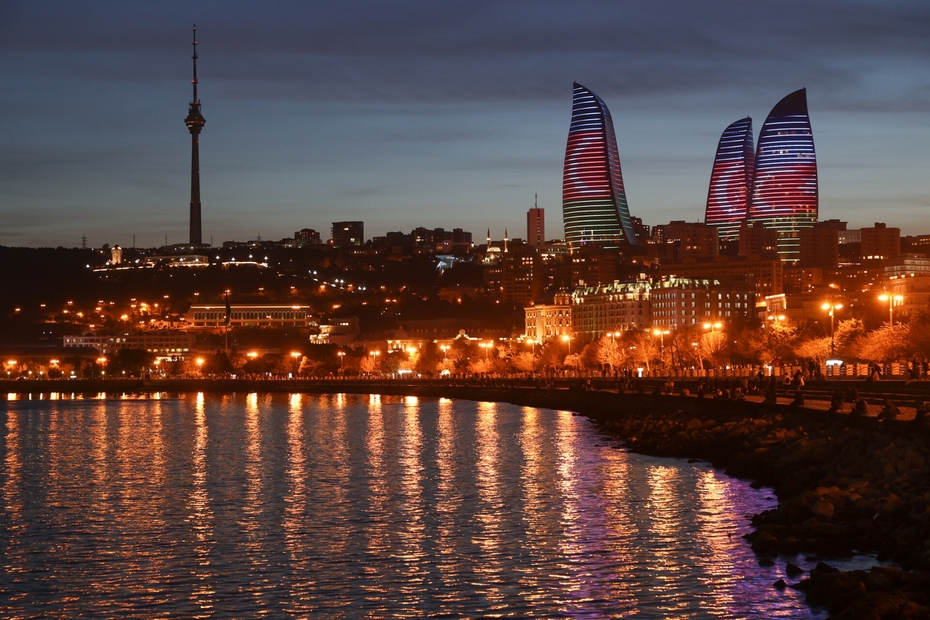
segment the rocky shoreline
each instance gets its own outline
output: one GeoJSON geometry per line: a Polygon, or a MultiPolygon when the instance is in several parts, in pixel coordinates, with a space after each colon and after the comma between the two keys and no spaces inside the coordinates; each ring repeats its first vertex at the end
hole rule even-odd
{"type": "MultiPolygon", "coordinates": [[[[905,570],[878,566],[869,571],[840,572],[822,563],[795,584],[778,583],[775,587],[794,587],[805,591],[811,605],[825,606],[835,618],[930,618],[930,427],[916,421],[885,421],[805,408],[668,396],[652,397],[648,408],[636,403],[609,412],[593,403],[580,402],[573,408],[593,418],[604,432],[625,440],[629,449],[653,455],[700,458],[734,476],[753,480],[755,485],[772,487],[779,500],[778,508],[753,517],[754,532],[747,537],[763,563],[804,553],[824,558],[846,557],[856,553],[876,552],[880,559],[894,560],[905,570]]],[[[803,571],[788,565],[788,574],[801,578],[803,571]]]]}

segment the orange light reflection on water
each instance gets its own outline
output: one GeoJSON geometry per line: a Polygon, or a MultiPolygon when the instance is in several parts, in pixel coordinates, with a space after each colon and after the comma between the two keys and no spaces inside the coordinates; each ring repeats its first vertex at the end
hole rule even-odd
{"type": "Polygon", "coordinates": [[[193,567],[195,582],[190,598],[195,605],[206,614],[210,614],[214,608],[213,598],[216,593],[213,583],[210,554],[216,542],[213,532],[213,514],[210,504],[208,489],[207,453],[209,437],[209,430],[206,418],[203,393],[198,393],[195,399],[194,419],[195,427],[195,439],[192,454],[192,489],[189,502],[190,510],[190,520],[194,537],[194,553],[196,561],[193,567]]]}
{"type": "Polygon", "coordinates": [[[287,449],[286,477],[288,485],[288,491],[284,498],[285,506],[282,525],[285,533],[284,539],[291,567],[291,571],[284,584],[289,596],[284,607],[289,614],[307,614],[310,610],[302,600],[306,589],[301,585],[312,580],[312,570],[304,557],[306,524],[306,508],[309,501],[309,491],[306,477],[307,465],[307,455],[305,451],[303,409],[292,402],[289,407],[286,427],[287,449]]]}

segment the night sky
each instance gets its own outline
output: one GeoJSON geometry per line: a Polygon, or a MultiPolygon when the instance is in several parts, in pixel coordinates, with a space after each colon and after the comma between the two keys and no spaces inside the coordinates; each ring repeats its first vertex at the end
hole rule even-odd
{"type": "Polygon", "coordinates": [[[183,122],[191,96],[191,26],[198,24],[200,95],[206,125],[200,138],[204,241],[279,239],[308,226],[328,238],[333,220],[363,220],[367,237],[418,226],[467,229],[480,240],[489,227],[495,237],[525,237],[525,214],[537,194],[547,216],[547,237],[561,237],[561,175],[574,80],[597,92],[612,111],[631,214],[650,224],[702,219],[715,148],[723,128],[740,117],[751,115],[756,139],[767,114],[782,96],[806,86],[819,167],[821,219],[840,218],[855,228],[883,221],[907,234],[930,234],[930,1],[587,1],[231,2],[55,2],[0,1],[0,245],[65,246],[116,244],[145,247],[186,241],[189,196],[190,136],[183,122]]]}

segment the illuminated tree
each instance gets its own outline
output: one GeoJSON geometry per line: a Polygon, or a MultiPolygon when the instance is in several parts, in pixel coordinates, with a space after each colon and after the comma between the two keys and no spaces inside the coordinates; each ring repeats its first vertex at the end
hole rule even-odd
{"type": "Polygon", "coordinates": [[[515,371],[520,372],[531,372],[536,369],[537,359],[531,352],[521,352],[511,357],[511,363],[515,371]]]}
{"type": "Polygon", "coordinates": [[[359,363],[359,368],[362,373],[366,375],[372,375],[378,373],[380,367],[378,357],[370,355],[362,358],[359,363]]]}
{"type": "Polygon", "coordinates": [[[907,357],[913,352],[909,339],[910,325],[905,323],[896,323],[892,325],[886,323],[861,338],[857,342],[858,357],[865,360],[880,361],[885,361],[907,357]]]}
{"type": "Polygon", "coordinates": [[[544,343],[539,349],[538,358],[539,369],[542,370],[562,368],[566,353],[566,348],[562,341],[555,338],[551,338],[544,343]]]}
{"type": "Polygon", "coordinates": [[[865,329],[862,320],[856,318],[839,321],[835,331],[835,337],[837,352],[842,355],[855,356],[856,342],[865,335],[865,329]]]}
{"type": "Polygon", "coordinates": [[[596,352],[596,360],[603,366],[608,368],[615,373],[625,366],[628,358],[628,350],[624,345],[622,339],[618,341],[616,337],[606,336],[597,341],[596,352]]]}
{"type": "Polygon", "coordinates": [[[831,337],[825,337],[823,338],[815,338],[802,341],[796,344],[794,348],[795,354],[798,359],[811,360],[821,365],[830,357],[831,349],[831,337]]]}
{"type": "Polygon", "coordinates": [[[751,364],[769,362],[776,357],[773,344],[765,330],[746,328],[734,337],[733,342],[729,343],[729,354],[734,363],[751,364]]]}
{"type": "Polygon", "coordinates": [[[563,363],[565,367],[570,368],[576,371],[582,369],[583,365],[582,355],[578,353],[574,353],[566,356],[563,363]]]}
{"type": "Polygon", "coordinates": [[[651,368],[651,363],[659,358],[660,353],[659,340],[652,336],[651,332],[645,331],[633,331],[629,337],[630,347],[631,361],[641,363],[645,366],[647,373],[651,368]]]}

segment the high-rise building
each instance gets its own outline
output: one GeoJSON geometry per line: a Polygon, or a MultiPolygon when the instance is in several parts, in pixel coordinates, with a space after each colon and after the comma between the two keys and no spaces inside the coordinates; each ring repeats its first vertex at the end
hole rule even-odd
{"type": "Polygon", "coordinates": [[[706,224],[716,227],[721,241],[732,241],[738,238],[740,225],[745,221],[748,211],[751,194],[755,159],[751,118],[746,117],[729,125],[723,133],[719,141],[712,171],[706,206],[705,219],[706,224]]]}
{"type": "Polygon", "coordinates": [[[839,231],[845,229],[847,223],[834,220],[815,223],[813,227],[800,230],[799,263],[801,267],[816,268],[828,270],[837,268],[839,261],[839,231]]]}
{"type": "Polygon", "coordinates": [[[527,215],[527,243],[535,248],[543,245],[545,241],[545,214],[544,209],[538,208],[538,203],[534,207],[528,210],[527,215]]]}
{"type": "Polygon", "coordinates": [[[589,243],[616,249],[625,241],[632,245],[638,244],[632,224],[623,184],[616,138],[611,116],[607,107],[597,94],[574,82],[572,117],[567,143],[563,175],[563,216],[565,239],[572,250],[589,243]]]}
{"type": "Polygon", "coordinates": [[[873,228],[861,228],[861,255],[864,261],[875,261],[897,259],[900,255],[900,229],[895,227],[888,228],[885,223],[875,223],[873,228]]]}
{"type": "Polygon", "coordinates": [[[786,96],[771,111],[761,129],[755,160],[753,190],[747,218],[749,222],[758,222],[777,232],[778,254],[782,261],[795,262],[799,259],[799,229],[812,227],[818,216],[818,185],[816,157],[806,98],[806,89],[801,89],[786,96]]]}
{"type": "Polygon", "coordinates": [[[745,222],[740,226],[738,234],[739,256],[773,256],[777,254],[777,232],[767,228],[760,223],[747,224],[745,222]]]}
{"type": "Polygon", "coordinates": [[[360,246],[364,244],[364,224],[360,221],[345,221],[343,222],[334,222],[332,225],[332,243],[334,247],[360,246]]]}
{"type": "Polygon", "coordinates": [[[678,220],[665,225],[658,225],[652,228],[656,236],[655,243],[662,248],[658,253],[659,258],[675,258],[680,259],[713,257],[719,255],[719,248],[718,229],[705,223],[690,223],[678,220]]]}
{"type": "Polygon", "coordinates": [[[185,120],[192,139],[190,219],[189,242],[191,246],[202,246],[201,206],[200,189],[199,154],[199,136],[206,121],[200,111],[201,104],[197,94],[197,87],[198,83],[196,68],[197,53],[196,26],[193,27],[193,99],[189,105],[189,113],[185,120]]]}

